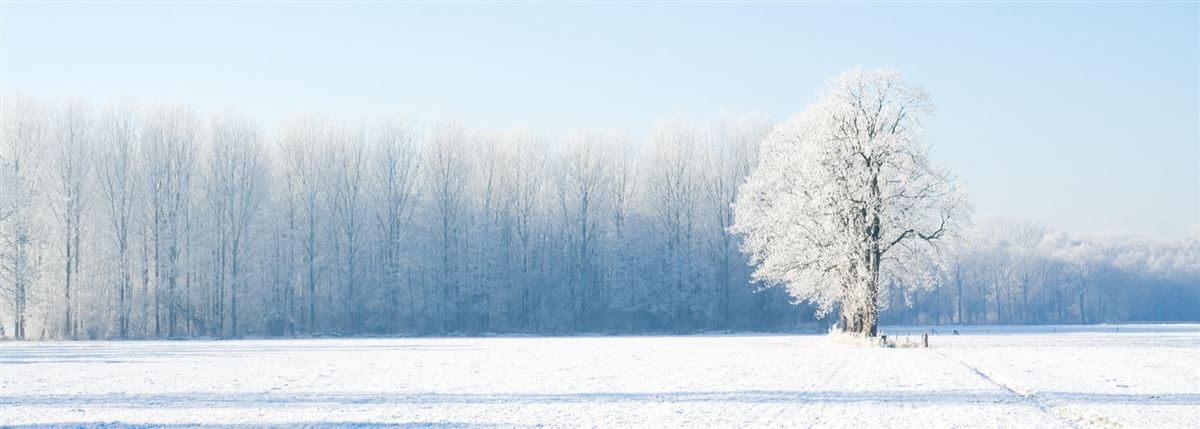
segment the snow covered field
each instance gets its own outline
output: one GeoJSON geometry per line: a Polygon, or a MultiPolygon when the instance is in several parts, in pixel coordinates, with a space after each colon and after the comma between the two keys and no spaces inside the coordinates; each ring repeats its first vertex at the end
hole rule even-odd
{"type": "MultiPolygon", "coordinates": [[[[464,338],[0,343],[0,426],[61,424],[248,425],[488,426],[725,427],[791,426],[810,427],[1119,427],[1200,428],[1200,325],[1124,325],[1091,327],[960,327],[961,336],[948,335],[952,328],[939,328],[931,349],[884,349],[850,346],[823,336],[738,336],[464,338]]],[[[917,327],[885,328],[904,343],[904,332],[921,332],[917,327]]]]}

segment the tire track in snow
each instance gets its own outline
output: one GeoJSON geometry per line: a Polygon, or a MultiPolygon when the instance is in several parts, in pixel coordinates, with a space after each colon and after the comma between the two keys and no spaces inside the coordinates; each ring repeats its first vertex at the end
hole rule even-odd
{"type": "Polygon", "coordinates": [[[1064,423],[1069,427],[1076,428],[1081,428],[1071,416],[1062,414],[1050,405],[1038,397],[1036,393],[1025,393],[1017,390],[1019,387],[1010,386],[997,380],[979,368],[935,350],[930,350],[934,353],[946,359],[954,362],[962,366],[980,377],[989,383],[996,386],[1020,399],[1021,401],[1033,406],[1045,413],[1064,423]]]}

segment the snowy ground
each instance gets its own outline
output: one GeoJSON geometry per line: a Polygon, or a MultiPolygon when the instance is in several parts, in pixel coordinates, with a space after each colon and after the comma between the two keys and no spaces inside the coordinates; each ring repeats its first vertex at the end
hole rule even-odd
{"type": "MultiPolygon", "coordinates": [[[[850,346],[823,336],[723,336],[298,340],[0,343],[0,426],[135,424],[202,426],[259,425],[477,426],[734,427],[787,426],[814,427],[1105,427],[1200,428],[1200,325],[1119,326],[1113,327],[957,328],[962,335],[949,335],[951,328],[939,328],[931,349],[884,349],[850,346]]],[[[895,327],[886,330],[904,343],[906,332],[920,332],[921,328],[895,327]]]]}

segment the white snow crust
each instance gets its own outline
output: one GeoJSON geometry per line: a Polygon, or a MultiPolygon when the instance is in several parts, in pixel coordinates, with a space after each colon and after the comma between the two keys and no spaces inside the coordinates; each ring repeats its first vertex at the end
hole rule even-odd
{"type": "MultiPolygon", "coordinates": [[[[937,327],[929,349],[853,346],[824,336],[764,335],[251,340],[224,341],[0,342],[0,426],[244,426],[559,427],[893,427],[916,428],[969,427],[1093,427],[1200,428],[1200,325],[1123,325],[1084,327],[937,327]]],[[[883,327],[895,341],[918,341],[923,327],[883,327]]]]}

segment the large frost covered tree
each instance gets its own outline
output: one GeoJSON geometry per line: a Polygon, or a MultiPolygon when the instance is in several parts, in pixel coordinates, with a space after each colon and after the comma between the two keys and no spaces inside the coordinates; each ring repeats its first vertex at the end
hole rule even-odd
{"type": "Polygon", "coordinates": [[[745,235],[742,247],[756,266],[753,279],[772,285],[783,285],[795,301],[812,301],[821,316],[840,309],[839,327],[847,332],[876,336],[879,306],[887,302],[887,286],[893,284],[914,287],[932,286],[931,268],[938,260],[936,241],[955,231],[968,214],[964,197],[949,174],[931,162],[922,129],[922,118],[933,111],[925,90],[904,81],[899,73],[890,69],[870,70],[854,69],[833,79],[818,100],[787,123],[777,128],[761,146],[760,163],[743,185],[735,206],[735,222],[731,230],[745,235]]]}

